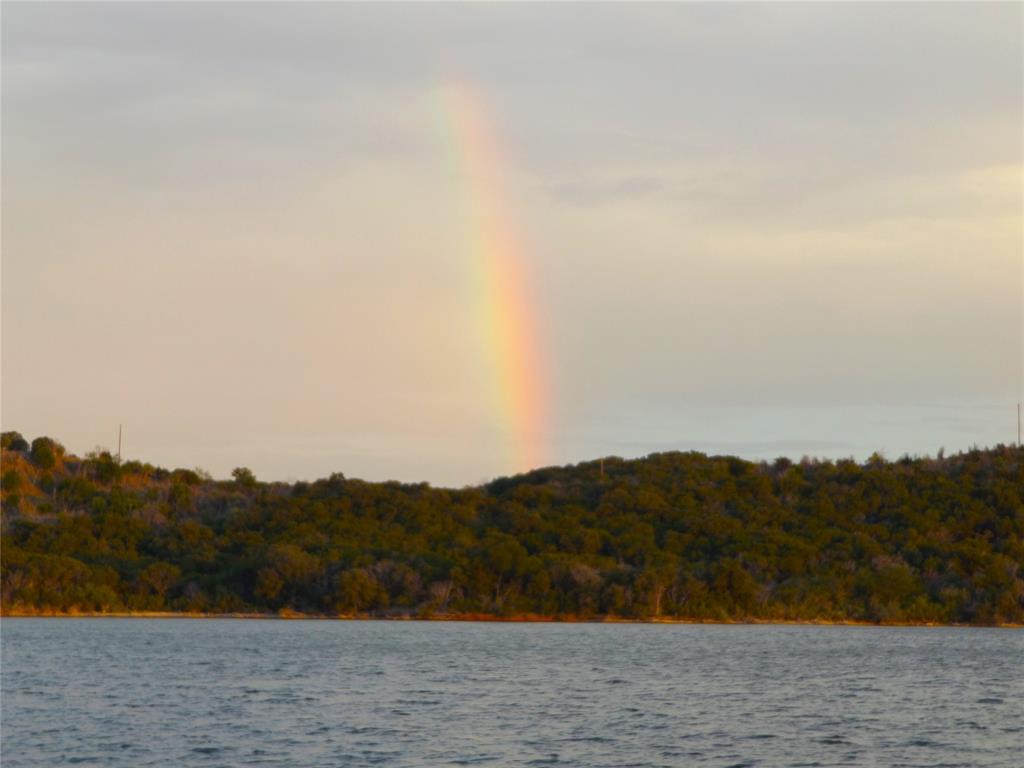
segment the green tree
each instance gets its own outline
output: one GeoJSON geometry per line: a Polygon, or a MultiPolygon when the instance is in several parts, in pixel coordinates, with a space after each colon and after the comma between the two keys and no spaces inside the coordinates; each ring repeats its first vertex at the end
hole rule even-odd
{"type": "Polygon", "coordinates": [[[163,562],[157,562],[148,566],[140,573],[139,581],[153,593],[162,600],[181,578],[182,571],[178,566],[163,562]]]}
{"type": "Polygon", "coordinates": [[[16,493],[22,488],[22,477],[16,468],[12,468],[5,471],[0,478],[0,485],[5,493],[16,493]]]}
{"type": "Polygon", "coordinates": [[[243,489],[250,489],[256,486],[257,481],[255,475],[250,469],[243,467],[237,467],[232,472],[232,476],[236,484],[243,489]]]}
{"type": "Polygon", "coordinates": [[[29,449],[29,444],[18,431],[12,431],[0,433],[0,446],[4,450],[23,452],[29,449]]]}
{"type": "Polygon", "coordinates": [[[365,569],[349,569],[340,575],[335,595],[335,609],[341,613],[356,613],[386,607],[388,603],[387,593],[375,577],[365,569]]]}
{"type": "Polygon", "coordinates": [[[32,441],[31,448],[31,458],[34,464],[41,469],[46,470],[52,469],[56,466],[58,458],[63,455],[64,451],[60,444],[48,437],[38,437],[32,441]]]}

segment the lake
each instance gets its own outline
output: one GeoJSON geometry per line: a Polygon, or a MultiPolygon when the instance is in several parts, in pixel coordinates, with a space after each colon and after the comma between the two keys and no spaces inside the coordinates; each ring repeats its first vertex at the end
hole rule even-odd
{"type": "Polygon", "coordinates": [[[2,621],[2,762],[5,768],[70,764],[114,766],[439,766],[444,765],[713,766],[1014,766],[1024,765],[1024,632],[998,629],[767,626],[546,624],[149,619],[6,619],[2,621]]]}

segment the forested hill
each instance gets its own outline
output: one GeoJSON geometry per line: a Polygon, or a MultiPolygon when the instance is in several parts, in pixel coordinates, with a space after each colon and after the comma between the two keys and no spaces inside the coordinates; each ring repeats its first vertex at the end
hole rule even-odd
{"type": "Polygon", "coordinates": [[[695,453],[663,453],[636,460],[610,459],[539,470],[460,491],[425,484],[371,483],[336,475],[311,483],[261,483],[245,468],[218,482],[193,469],[168,470],[133,461],[121,464],[103,451],[77,459],[48,437],[28,442],[12,431],[3,435],[2,605],[4,612],[274,612],[390,616],[464,615],[799,620],[848,620],[990,624],[1024,622],[1024,450],[1003,446],[944,457],[885,460],[756,463],[695,453]]]}

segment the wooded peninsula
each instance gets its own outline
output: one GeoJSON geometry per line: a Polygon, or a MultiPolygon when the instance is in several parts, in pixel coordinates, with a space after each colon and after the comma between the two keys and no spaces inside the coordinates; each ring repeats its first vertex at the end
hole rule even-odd
{"type": "Polygon", "coordinates": [[[121,462],[103,449],[76,458],[50,437],[27,440],[15,431],[2,434],[2,607],[4,614],[144,613],[148,612],[438,618],[510,618],[735,621],[837,621],[995,625],[1024,623],[1024,449],[1003,445],[945,456],[886,459],[751,462],[728,456],[667,452],[632,460],[613,458],[533,471],[462,489],[350,479],[339,473],[314,482],[259,482],[250,470],[239,467],[226,482],[194,469],[169,470],[137,461],[121,462]]]}

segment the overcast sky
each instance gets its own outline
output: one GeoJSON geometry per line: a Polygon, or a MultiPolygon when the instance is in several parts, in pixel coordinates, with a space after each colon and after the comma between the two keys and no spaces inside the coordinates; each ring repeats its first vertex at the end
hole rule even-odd
{"type": "Polygon", "coordinates": [[[547,362],[550,411],[545,443],[552,464],[686,448],[755,458],[926,453],[1013,441],[1022,376],[1022,5],[1014,3],[629,5],[3,4],[2,420],[4,429],[53,435],[77,453],[116,443],[118,423],[126,424],[126,455],[169,466],[202,466],[218,477],[243,464],[265,479],[312,478],[329,474],[463,485],[510,471],[484,374],[450,144],[439,110],[439,89],[455,78],[478,94],[503,149],[504,196],[533,278],[532,293],[547,362]]]}

